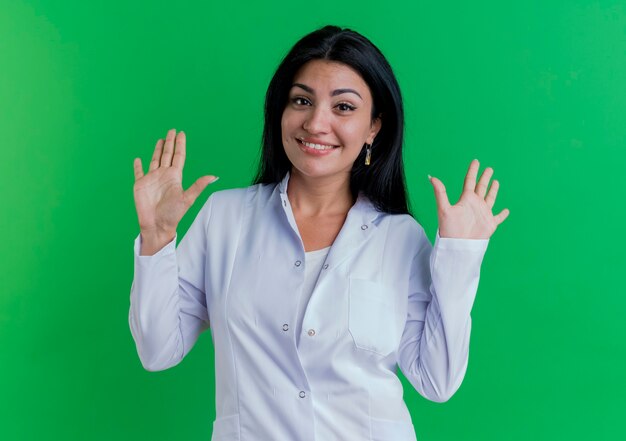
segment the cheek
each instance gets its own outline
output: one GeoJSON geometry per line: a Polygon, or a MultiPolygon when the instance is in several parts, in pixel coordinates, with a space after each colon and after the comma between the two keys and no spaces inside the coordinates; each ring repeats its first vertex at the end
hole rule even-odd
{"type": "Polygon", "coordinates": [[[288,122],[283,113],[283,117],[281,120],[281,138],[284,144],[287,138],[289,130],[288,123],[288,122]]]}
{"type": "Polygon", "coordinates": [[[281,126],[283,138],[295,127],[297,122],[294,117],[293,113],[286,109],[283,113],[281,120],[281,126]]]}
{"type": "Polygon", "coordinates": [[[370,126],[367,122],[367,125],[360,121],[352,121],[345,124],[340,125],[338,129],[340,131],[341,135],[346,143],[362,145],[365,141],[369,134],[370,130],[370,126]]]}

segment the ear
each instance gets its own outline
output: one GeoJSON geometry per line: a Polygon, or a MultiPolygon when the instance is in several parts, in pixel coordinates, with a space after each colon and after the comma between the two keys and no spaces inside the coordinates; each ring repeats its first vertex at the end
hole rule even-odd
{"type": "Polygon", "coordinates": [[[371,124],[370,133],[368,137],[366,142],[369,144],[373,144],[374,139],[380,130],[382,125],[382,119],[380,114],[379,116],[373,119],[371,124]]]}

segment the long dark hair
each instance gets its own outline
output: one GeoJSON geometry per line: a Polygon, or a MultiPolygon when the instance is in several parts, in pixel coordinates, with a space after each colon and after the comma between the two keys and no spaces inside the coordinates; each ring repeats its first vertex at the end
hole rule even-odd
{"type": "Polygon", "coordinates": [[[369,166],[364,165],[365,152],[364,148],[353,164],[350,180],[350,188],[354,198],[362,191],[379,211],[395,214],[409,214],[402,154],[404,123],[404,114],[400,89],[391,67],[379,49],[365,37],[354,31],[333,26],[326,26],[305,36],[297,42],[281,62],[268,87],[265,102],[265,120],[262,141],[262,150],[258,171],[253,184],[278,183],[292,168],[282,145],[281,120],[295,73],[310,60],[325,60],[343,63],[358,72],[370,88],[373,100],[371,120],[380,116],[382,124],[372,146],[372,160],[369,166]]]}

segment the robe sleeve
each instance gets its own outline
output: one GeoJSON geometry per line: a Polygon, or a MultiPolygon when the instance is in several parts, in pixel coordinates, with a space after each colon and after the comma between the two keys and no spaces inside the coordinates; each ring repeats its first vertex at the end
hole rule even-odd
{"type": "Polygon", "coordinates": [[[134,276],[130,292],[129,326],[143,367],[149,371],[165,370],[178,364],[192,348],[202,332],[209,328],[209,314],[205,289],[205,281],[207,246],[207,230],[211,214],[211,196],[200,211],[177,248],[175,238],[152,256],[140,256],[141,234],[136,238],[134,244],[134,276]]]}
{"type": "Polygon", "coordinates": [[[408,310],[406,322],[398,352],[398,364],[403,374],[420,394],[431,401],[445,402],[457,391],[463,380],[468,364],[471,323],[471,311],[478,287],[481,265],[489,240],[441,238],[437,229],[434,248],[421,228],[418,250],[413,259],[409,284],[408,310]]]}

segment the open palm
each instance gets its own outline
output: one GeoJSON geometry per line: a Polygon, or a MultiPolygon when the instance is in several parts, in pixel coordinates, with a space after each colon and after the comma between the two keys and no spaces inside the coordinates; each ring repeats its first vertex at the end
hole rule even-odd
{"type": "Polygon", "coordinates": [[[498,180],[493,180],[488,193],[487,188],[493,172],[492,168],[485,169],[477,184],[476,180],[479,166],[479,161],[475,159],[470,164],[464,183],[463,191],[458,202],[454,206],[449,203],[445,187],[439,179],[432,177],[430,179],[433,186],[437,205],[440,237],[475,239],[489,239],[496,229],[509,215],[509,209],[503,209],[498,215],[493,215],[492,211],[496,198],[499,186],[498,180]]]}
{"type": "Polygon", "coordinates": [[[184,132],[179,132],[177,136],[173,128],[168,133],[165,140],[159,139],[156,145],[148,173],[144,175],[141,160],[137,157],[134,162],[134,173],[135,177],[134,192],[135,203],[139,222],[142,233],[148,233],[156,235],[173,236],[180,221],[189,208],[208,184],[216,180],[216,176],[204,176],[198,179],[188,190],[184,191],[182,187],[182,173],[185,161],[186,151],[186,138],[184,132]]]}

